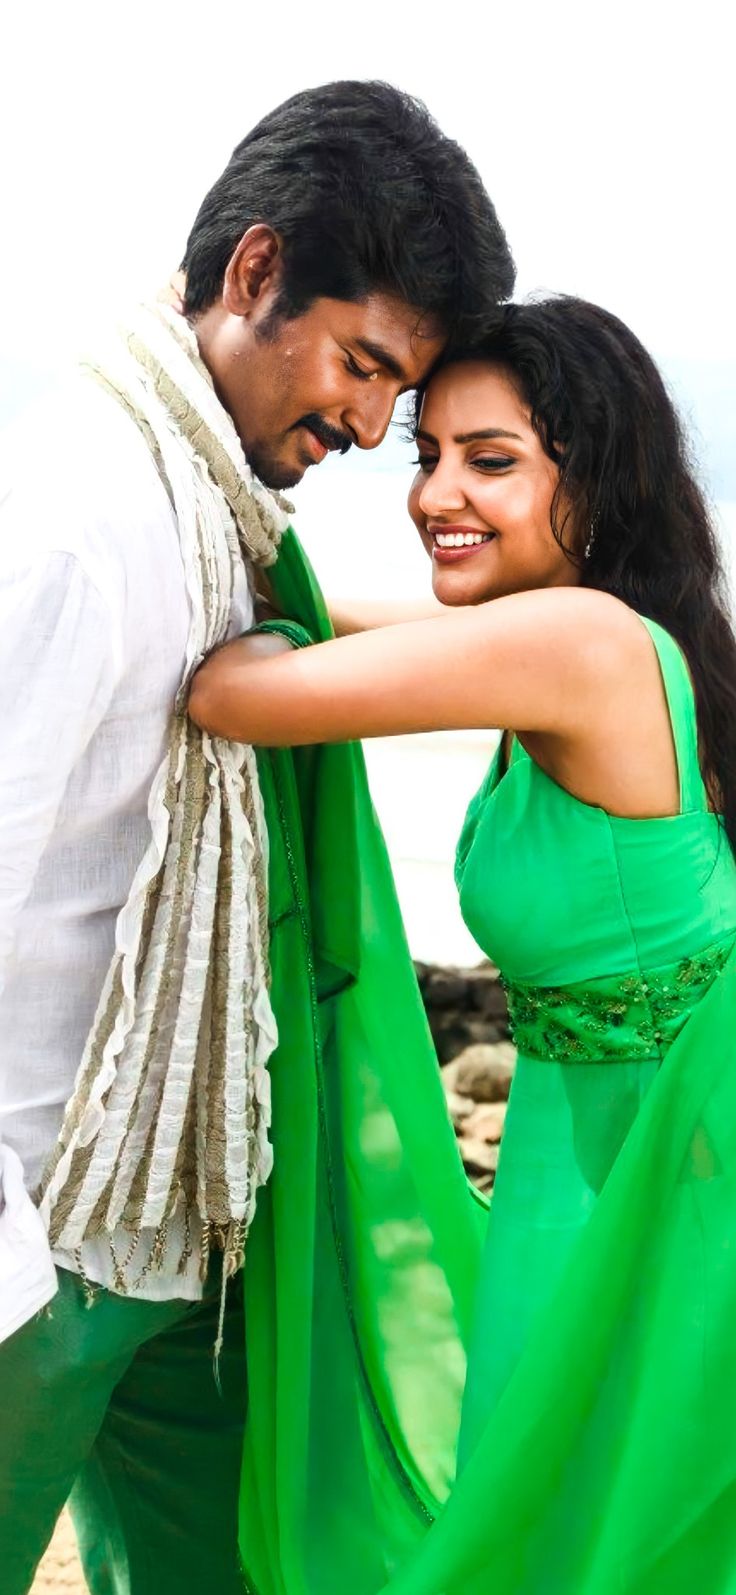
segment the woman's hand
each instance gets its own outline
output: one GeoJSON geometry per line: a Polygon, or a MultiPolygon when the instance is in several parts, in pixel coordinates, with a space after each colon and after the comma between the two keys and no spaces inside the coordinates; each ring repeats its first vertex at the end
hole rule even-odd
{"type": "Polygon", "coordinates": [[[328,609],[336,637],[343,637],[402,623],[445,616],[453,612],[431,595],[421,600],[409,601],[337,599],[328,599],[328,609]]]}
{"type": "Polygon", "coordinates": [[[176,270],[171,276],[167,284],[158,292],[157,301],[172,308],[182,315],[184,314],[184,302],[186,290],[186,275],[180,270],[176,270]]]}

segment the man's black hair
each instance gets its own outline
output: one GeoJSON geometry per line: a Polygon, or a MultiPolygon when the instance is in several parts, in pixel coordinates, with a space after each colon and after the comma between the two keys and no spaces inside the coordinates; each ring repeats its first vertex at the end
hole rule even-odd
{"type": "Polygon", "coordinates": [[[191,231],[182,265],[187,275],[185,311],[194,316],[211,306],[220,294],[227,265],[243,233],[258,221],[270,225],[282,240],[284,280],[280,308],[287,317],[302,314],[319,296],[357,302],[376,291],[388,292],[438,318],[451,343],[468,341],[514,288],[514,266],[502,227],[475,168],[458,144],[444,136],[422,103],[382,82],[341,81],[299,93],[268,114],[238,145],[223,173],[205,197],[191,231]]]}

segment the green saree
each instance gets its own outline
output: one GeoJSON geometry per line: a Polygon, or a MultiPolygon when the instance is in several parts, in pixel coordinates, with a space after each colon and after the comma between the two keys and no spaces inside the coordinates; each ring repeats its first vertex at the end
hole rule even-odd
{"type": "MultiPolygon", "coordinates": [[[[517,749],[508,775],[495,767],[471,810],[458,861],[462,906],[472,930],[507,971],[520,1051],[490,1223],[463,1179],[404,942],[390,876],[357,749],[337,748],[264,755],[262,771],[271,838],[274,997],[282,1040],[273,1064],[275,1172],[252,1229],[247,1268],[247,1323],[250,1402],[242,1493],[241,1552],[254,1595],[696,1595],[736,1595],[736,870],[699,783],[693,694],[670,640],[653,628],[670,705],[682,784],[682,812],[671,821],[617,821],[570,798],[517,749]],[[532,1197],[553,1159],[555,1212],[532,1197]],[[458,1478],[454,1476],[466,1358],[469,1363],[458,1478]]],[[[316,636],[325,635],[325,617],[297,544],[289,540],[277,568],[278,600],[316,636]]]]}

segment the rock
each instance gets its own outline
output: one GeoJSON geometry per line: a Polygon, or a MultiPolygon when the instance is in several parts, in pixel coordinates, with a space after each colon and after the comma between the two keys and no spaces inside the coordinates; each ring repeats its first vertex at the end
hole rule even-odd
{"type": "Polygon", "coordinates": [[[465,1005],[468,994],[468,980],[466,974],[450,969],[435,969],[425,981],[423,995],[428,1006],[441,1009],[465,1005]]]}
{"type": "Polygon", "coordinates": [[[490,964],[481,967],[478,971],[471,972],[468,978],[468,997],[471,1007],[486,1019],[508,1023],[508,1014],[506,996],[497,970],[490,964]]]}
{"type": "MultiPolygon", "coordinates": [[[[470,1113],[462,1115],[462,1134],[472,1139],[480,1140],[490,1143],[500,1143],[503,1131],[506,1109],[506,1101],[491,1103],[485,1103],[478,1107],[473,1106],[470,1113]]],[[[461,1096],[457,1093],[451,1093],[459,1103],[468,1103],[470,1099],[461,1096]]]]}
{"type": "Polygon", "coordinates": [[[488,960],[469,968],[444,967],[416,962],[415,969],[421,994],[440,1063],[445,1065],[465,1049],[476,1044],[492,1044],[508,1039],[509,1031],[505,996],[496,967],[488,960]]]}
{"type": "Polygon", "coordinates": [[[463,1135],[459,1137],[458,1144],[466,1171],[471,1175],[495,1173],[497,1167],[499,1152],[499,1145],[476,1139],[463,1135]]]}
{"type": "Polygon", "coordinates": [[[446,1090],[452,1090],[477,1102],[498,1102],[508,1098],[516,1054],[511,1042],[502,1041],[494,1044],[476,1044],[468,1047],[442,1070],[446,1090]]]}
{"type": "Polygon", "coordinates": [[[448,1089],[446,1093],[447,1106],[453,1126],[457,1129],[460,1124],[475,1113],[475,1106],[471,1099],[456,1092],[448,1089]]]}
{"type": "Polygon", "coordinates": [[[466,1026],[463,1022],[453,1017],[439,1020],[436,1014],[428,1009],[428,1017],[435,1047],[441,1065],[447,1065],[467,1044],[466,1026]]]}
{"type": "Polygon", "coordinates": [[[462,1014],[450,1009],[446,1014],[437,1014],[429,1010],[429,1020],[437,1053],[441,1063],[446,1064],[458,1056],[462,1051],[476,1043],[486,1045],[504,1040],[508,1034],[505,1022],[492,1022],[466,1007],[462,1014]]]}

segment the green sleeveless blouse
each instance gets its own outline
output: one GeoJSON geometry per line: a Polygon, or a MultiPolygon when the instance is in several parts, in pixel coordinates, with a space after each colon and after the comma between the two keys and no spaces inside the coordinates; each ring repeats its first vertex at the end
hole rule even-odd
{"type": "Polygon", "coordinates": [[[672,638],[655,622],[645,621],[658,655],[670,713],[679,772],[680,813],[668,818],[625,819],[584,803],[554,782],[514,739],[510,767],[501,774],[499,750],[482,787],[470,806],[458,847],[456,873],[463,917],[479,944],[504,973],[514,1038],[521,1052],[561,1062],[660,1058],[728,955],[736,933],[736,866],[719,818],[710,812],[699,766],[693,691],[683,656],[672,638]]]}
{"type": "Polygon", "coordinates": [[[680,812],[671,818],[625,819],[579,801],[547,775],[515,740],[508,769],[502,774],[499,753],[469,810],[458,847],[457,878],[463,915],[478,943],[502,970],[518,1055],[498,1167],[482,1269],[464,1405],[459,1462],[466,1462],[522,1354],[539,1314],[550,1301],[669,1048],[727,959],[736,938],[736,865],[719,818],[709,810],[698,759],[694,694],[683,656],[672,638],[655,623],[645,621],[659,658],[679,770],[680,812]]]}

